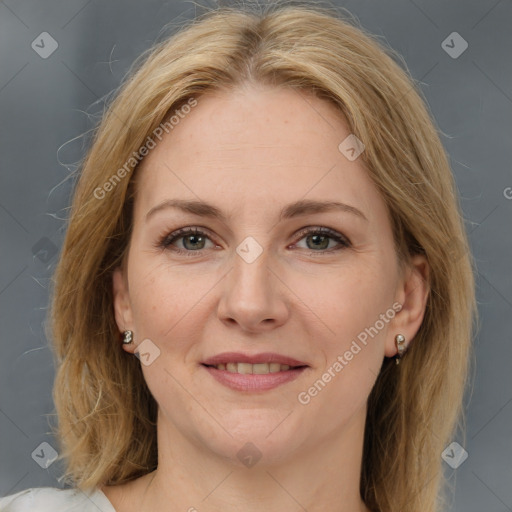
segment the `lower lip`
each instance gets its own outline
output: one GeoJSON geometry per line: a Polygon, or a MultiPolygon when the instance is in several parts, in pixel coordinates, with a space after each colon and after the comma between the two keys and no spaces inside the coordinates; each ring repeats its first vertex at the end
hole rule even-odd
{"type": "Polygon", "coordinates": [[[221,370],[211,367],[202,365],[218,382],[232,389],[240,391],[266,391],[277,387],[283,384],[294,380],[300,376],[307,367],[303,367],[267,374],[245,374],[233,373],[226,370],[221,370]]]}

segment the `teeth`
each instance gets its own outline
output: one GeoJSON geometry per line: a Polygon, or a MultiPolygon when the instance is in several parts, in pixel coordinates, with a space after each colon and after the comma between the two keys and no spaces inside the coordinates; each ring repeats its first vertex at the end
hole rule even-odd
{"type": "MultiPolygon", "coordinates": [[[[270,368],[270,364],[266,363],[259,363],[257,364],[253,364],[252,367],[252,373],[255,374],[265,374],[270,373],[271,369],[270,368]]],[[[276,370],[279,371],[279,368],[276,370]]]]}
{"type": "Polygon", "coordinates": [[[290,365],[282,365],[278,363],[259,363],[255,364],[245,363],[231,363],[223,364],[224,363],[213,366],[220,370],[226,370],[231,373],[248,374],[263,374],[274,373],[282,371],[286,371],[290,369],[290,365]]]}
{"type": "Polygon", "coordinates": [[[253,366],[252,364],[244,363],[238,363],[238,370],[237,368],[238,373],[243,374],[252,374],[253,372],[253,366]]]}

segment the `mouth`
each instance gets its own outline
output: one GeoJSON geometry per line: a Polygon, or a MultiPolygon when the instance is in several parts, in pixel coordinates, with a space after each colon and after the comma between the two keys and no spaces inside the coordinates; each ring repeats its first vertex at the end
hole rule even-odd
{"type": "Polygon", "coordinates": [[[202,364],[206,367],[238,374],[249,375],[251,374],[256,375],[263,375],[293,370],[301,368],[307,368],[307,365],[291,366],[286,364],[274,363],[255,363],[255,364],[240,362],[229,362],[227,363],[222,363],[214,365],[210,365],[202,364]]]}
{"type": "Polygon", "coordinates": [[[252,355],[237,353],[223,353],[208,359],[200,364],[217,381],[233,390],[252,392],[269,390],[296,379],[300,375],[311,366],[301,361],[274,353],[268,353],[252,355]]]}

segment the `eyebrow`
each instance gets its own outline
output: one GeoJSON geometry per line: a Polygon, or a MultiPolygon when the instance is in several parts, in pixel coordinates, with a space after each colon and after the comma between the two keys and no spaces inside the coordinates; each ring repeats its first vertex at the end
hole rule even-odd
{"type": "MultiPolygon", "coordinates": [[[[300,200],[284,207],[279,214],[279,221],[288,219],[303,215],[328,212],[336,210],[352,214],[366,221],[369,221],[362,211],[354,207],[341,202],[333,201],[300,200]]],[[[168,199],[150,209],[146,215],[146,222],[152,216],[160,211],[171,208],[175,208],[187,213],[209,218],[217,219],[225,223],[227,221],[226,217],[220,209],[215,206],[205,202],[194,200],[168,199]]]]}

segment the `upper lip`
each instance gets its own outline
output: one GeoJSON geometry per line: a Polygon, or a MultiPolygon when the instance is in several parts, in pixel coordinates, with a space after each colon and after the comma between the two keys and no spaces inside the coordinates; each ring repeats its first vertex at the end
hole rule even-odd
{"type": "Polygon", "coordinates": [[[296,366],[309,366],[308,364],[293,358],[275,353],[268,352],[255,354],[246,354],[238,352],[224,352],[211,357],[203,361],[202,364],[207,365],[214,365],[230,363],[238,363],[238,362],[251,364],[266,363],[278,363],[283,365],[296,366]]]}

